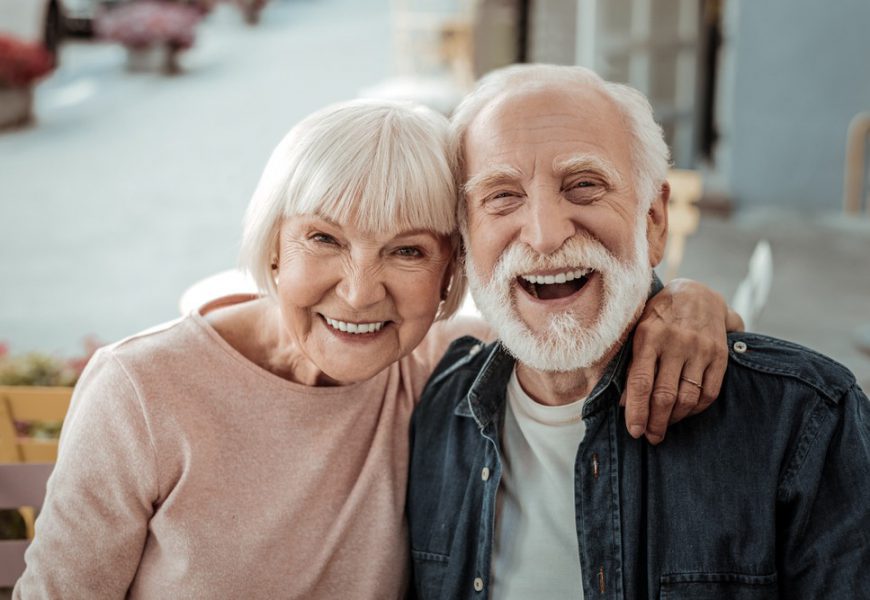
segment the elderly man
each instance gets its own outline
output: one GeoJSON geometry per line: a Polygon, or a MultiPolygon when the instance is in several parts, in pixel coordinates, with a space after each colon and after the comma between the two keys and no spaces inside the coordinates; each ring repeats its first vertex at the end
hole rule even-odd
{"type": "MultiPolygon", "coordinates": [[[[848,369],[805,348],[761,335],[731,334],[729,366],[717,401],[705,412],[674,425],[659,447],[631,437],[620,424],[623,410],[619,405],[636,322],[648,296],[659,291],[651,269],[661,260],[667,232],[667,149],[646,99],[632,88],[606,82],[583,68],[540,66],[512,67],[488,76],[457,110],[453,124],[464,191],[463,220],[468,273],[474,298],[501,340],[487,347],[468,337],[455,342],[429,382],[414,420],[409,510],[416,593],[423,599],[651,598],[734,599],[787,598],[870,598],[870,404],[848,369]]],[[[682,369],[682,385],[705,386],[705,375],[691,361],[682,369]]]]}

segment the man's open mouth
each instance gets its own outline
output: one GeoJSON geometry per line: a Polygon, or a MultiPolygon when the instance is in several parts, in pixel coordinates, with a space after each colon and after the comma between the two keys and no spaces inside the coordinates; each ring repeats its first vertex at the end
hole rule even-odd
{"type": "Polygon", "coordinates": [[[586,268],[579,268],[575,269],[543,274],[524,274],[517,277],[518,284],[528,293],[535,298],[543,300],[550,300],[566,298],[574,294],[584,287],[594,270],[586,268]]]}

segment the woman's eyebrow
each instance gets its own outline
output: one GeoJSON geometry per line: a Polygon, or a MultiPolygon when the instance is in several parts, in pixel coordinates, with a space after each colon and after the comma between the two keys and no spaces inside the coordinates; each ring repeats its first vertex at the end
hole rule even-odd
{"type": "Polygon", "coordinates": [[[415,229],[406,230],[397,232],[393,237],[393,239],[408,237],[418,236],[423,235],[430,236],[437,236],[438,233],[426,228],[413,228],[415,229]]]}
{"type": "Polygon", "coordinates": [[[583,153],[577,153],[564,158],[557,158],[553,163],[553,170],[558,176],[563,177],[574,174],[584,172],[594,172],[604,176],[608,183],[612,185],[620,185],[622,182],[622,178],[616,168],[609,162],[595,155],[583,153]]]}
{"type": "Polygon", "coordinates": [[[462,190],[466,195],[471,194],[479,190],[494,186],[500,184],[519,180],[522,176],[521,172],[517,169],[509,165],[496,165],[478,174],[471,178],[463,185],[462,190]]]}

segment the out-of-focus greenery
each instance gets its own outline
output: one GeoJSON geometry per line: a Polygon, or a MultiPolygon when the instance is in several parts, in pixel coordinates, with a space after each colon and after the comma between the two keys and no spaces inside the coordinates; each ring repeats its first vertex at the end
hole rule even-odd
{"type": "Polygon", "coordinates": [[[17,510],[11,509],[0,510],[0,540],[5,539],[26,539],[26,528],[24,520],[20,513],[17,510]]]}
{"type": "Polygon", "coordinates": [[[96,338],[88,337],[83,341],[84,351],[82,355],[71,358],[60,358],[46,353],[34,352],[18,355],[11,354],[6,344],[0,343],[0,385],[47,386],[74,386],[94,352],[102,345],[96,338]]]}
{"type": "Polygon", "coordinates": [[[0,357],[0,385],[29,386],[71,386],[75,384],[80,374],[68,361],[63,361],[50,355],[39,353],[29,353],[19,356],[0,357]]]}
{"type": "MultiPolygon", "coordinates": [[[[5,344],[0,343],[0,385],[27,386],[72,386],[76,383],[90,358],[101,344],[95,338],[86,338],[84,342],[84,354],[69,360],[43,353],[30,353],[19,355],[12,355],[5,344]]],[[[23,539],[26,535],[26,527],[23,519],[17,510],[0,510],[0,539],[23,539]]],[[[15,422],[17,434],[27,437],[49,439],[58,438],[62,422],[15,422]]]]}

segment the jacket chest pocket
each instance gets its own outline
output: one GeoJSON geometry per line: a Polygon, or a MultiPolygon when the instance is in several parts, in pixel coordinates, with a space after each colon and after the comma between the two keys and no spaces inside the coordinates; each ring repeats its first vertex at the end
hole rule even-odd
{"type": "Polygon", "coordinates": [[[765,600],[778,598],[778,590],[776,573],[765,575],[753,575],[737,573],[677,573],[660,576],[660,600],[765,600]]]}
{"type": "Polygon", "coordinates": [[[442,590],[444,578],[448,569],[449,557],[441,554],[412,550],[413,567],[413,578],[418,598],[438,598],[443,596],[442,590]]]}

